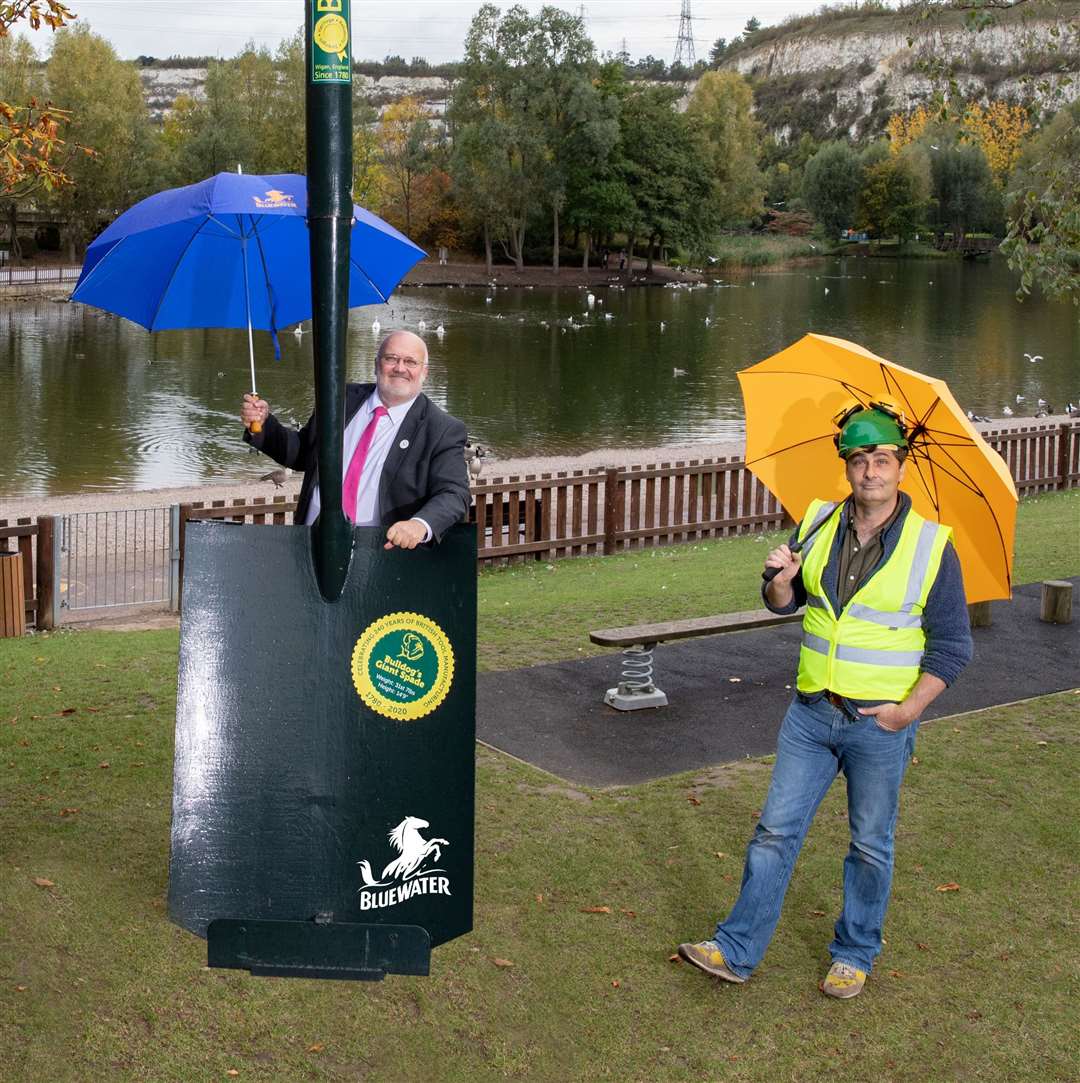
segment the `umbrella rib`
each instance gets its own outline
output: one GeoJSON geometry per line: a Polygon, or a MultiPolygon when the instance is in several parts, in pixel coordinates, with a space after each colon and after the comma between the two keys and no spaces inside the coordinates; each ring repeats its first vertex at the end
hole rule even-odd
{"type": "Polygon", "coordinates": [[[355,267],[381,299],[383,303],[387,302],[388,298],[369,276],[362,266],[355,262],[352,253],[352,247],[350,243],[350,266],[355,267]]]}
{"type": "Polygon", "coordinates": [[[753,460],[745,460],[744,465],[749,468],[759,462],[769,459],[797,448],[806,446],[822,440],[832,440],[832,434],[821,434],[809,439],[795,443],[779,449],[774,449],[763,455],[753,460]]]}
{"type": "Polygon", "coordinates": [[[263,272],[263,278],[269,302],[271,333],[275,335],[277,330],[275,317],[276,299],[270,281],[270,277],[266,261],[265,252],[261,242],[261,233],[252,215],[248,215],[252,228],[252,235],[256,243],[263,272]]]}
{"type": "Polygon", "coordinates": [[[148,328],[153,332],[155,323],[168,292],[181,264],[189,249],[208,221],[212,219],[212,215],[207,215],[191,235],[177,256],[164,287],[161,292],[148,328]]]}

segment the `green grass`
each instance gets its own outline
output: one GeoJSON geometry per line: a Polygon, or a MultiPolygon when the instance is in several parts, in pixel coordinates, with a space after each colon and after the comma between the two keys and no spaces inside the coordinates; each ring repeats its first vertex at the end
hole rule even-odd
{"type": "MultiPolygon", "coordinates": [[[[589,630],[756,608],[760,607],[760,572],[766,551],[788,536],[784,532],[765,535],[746,535],[608,556],[535,562],[482,571],[479,582],[479,657],[481,670],[501,669],[610,652],[587,643],[589,630]]],[[[1020,584],[1048,578],[1080,574],[1080,490],[1031,497],[1021,502],[1018,514],[1013,582],[1020,584]]]]}
{"type": "Polygon", "coordinates": [[[670,957],[680,939],[703,937],[736,897],[743,849],[769,780],[766,760],[715,767],[646,785],[597,791],[576,788],[486,749],[478,749],[476,931],[436,950],[431,977],[360,984],[253,978],[242,972],[206,970],[204,942],[170,924],[165,913],[177,638],[175,632],[66,632],[3,643],[0,656],[0,1037],[6,1080],[187,1082],[231,1078],[262,1080],[728,1080],[807,1081],[856,1070],[887,1081],[1074,1079],[1075,1000],[1080,958],[1076,903],[1080,823],[1077,693],[932,723],[924,729],[905,787],[886,949],[863,997],[850,1003],[828,1002],[817,990],[837,908],[847,833],[841,784],[826,798],[801,858],[775,940],[758,974],[744,987],[720,986],[670,957]]]}

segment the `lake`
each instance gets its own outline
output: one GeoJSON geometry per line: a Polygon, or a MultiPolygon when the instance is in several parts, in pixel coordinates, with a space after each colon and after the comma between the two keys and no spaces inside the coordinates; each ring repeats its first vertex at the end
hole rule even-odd
{"type": "MultiPolygon", "coordinates": [[[[1033,416],[1040,396],[1061,412],[1066,401],[1080,401],[1080,323],[1075,306],[1038,299],[1014,300],[1015,278],[1001,262],[830,259],[785,270],[736,277],[718,275],[703,288],[593,289],[597,302],[590,310],[584,289],[407,288],[388,305],[355,309],[350,316],[348,379],[370,380],[377,337],[370,326],[377,316],[382,330],[425,324],[432,358],[426,391],[467,425],[472,438],[502,457],[576,454],[586,450],[714,443],[741,437],[744,425],[736,371],[765,358],[811,331],[850,339],[891,360],[945,379],[964,409],[999,418],[1007,405],[1019,416],[1033,416]]],[[[89,307],[45,301],[0,305],[0,428],[9,451],[0,470],[0,497],[148,489],[249,479],[268,468],[241,443],[238,405],[249,384],[246,331],[149,332],[89,307]]],[[[258,385],[279,417],[302,423],[314,407],[310,336],[281,333],[281,361],[275,361],[269,334],[255,335],[258,385]]]]}

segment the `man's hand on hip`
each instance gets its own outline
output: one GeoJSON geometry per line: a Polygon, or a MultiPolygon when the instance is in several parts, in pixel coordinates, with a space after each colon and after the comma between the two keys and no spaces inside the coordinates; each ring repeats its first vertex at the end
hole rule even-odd
{"type": "Polygon", "coordinates": [[[859,714],[873,716],[876,724],[881,728],[893,732],[897,732],[905,728],[915,720],[915,716],[905,709],[904,704],[886,703],[874,707],[858,708],[859,714]]]}
{"type": "Polygon", "coordinates": [[[407,549],[414,549],[423,542],[427,533],[427,529],[423,523],[415,519],[397,521],[388,528],[384,548],[389,549],[396,547],[407,549]]]}

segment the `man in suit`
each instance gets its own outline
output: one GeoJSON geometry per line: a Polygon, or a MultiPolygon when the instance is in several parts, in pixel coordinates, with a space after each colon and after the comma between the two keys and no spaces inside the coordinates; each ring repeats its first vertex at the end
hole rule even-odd
{"type": "MultiPolygon", "coordinates": [[[[343,511],[355,524],[387,526],[385,547],[412,549],[425,542],[439,540],[448,528],[465,517],[469,504],[469,481],[463,453],[466,437],[465,425],[442,410],[421,391],[429,367],[425,341],[408,331],[393,331],[382,340],[375,358],[376,383],[346,385],[343,454],[343,511]]],[[[246,427],[243,440],[284,466],[305,472],[294,522],[309,525],[316,521],[322,506],[317,474],[317,442],[315,416],[299,431],[283,425],[270,412],[265,400],[245,394],[240,416],[246,427]],[[252,423],[260,422],[261,432],[251,432],[252,423]]]]}

